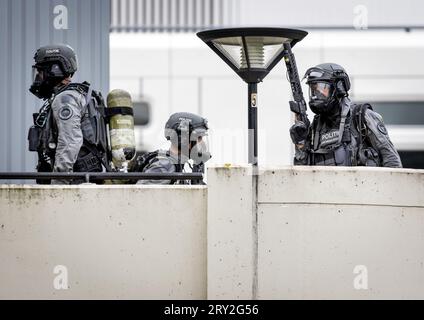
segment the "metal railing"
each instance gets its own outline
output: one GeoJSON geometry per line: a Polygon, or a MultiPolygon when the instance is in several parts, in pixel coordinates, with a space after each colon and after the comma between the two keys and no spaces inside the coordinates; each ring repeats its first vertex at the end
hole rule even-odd
{"type": "Polygon", "coordinates": [[[0,172],[0,180],[49,180],[53,179],[68,180],[78,179],[82,180],[86,183],[90,183],[90,181],[119,180],[129,180],[133,181],[138,180],[182,180],[199,181],[203,180],[203,173],[132,173],[110,172],[72,172],[68,173],[50,172],[45,172],[41,173],[37,172],[0,172]]]}

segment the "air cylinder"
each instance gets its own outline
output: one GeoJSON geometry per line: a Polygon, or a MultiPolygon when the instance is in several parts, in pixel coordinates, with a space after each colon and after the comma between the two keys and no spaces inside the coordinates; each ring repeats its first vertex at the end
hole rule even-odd
{"type": "Polygon", "coordinates": [[[109,129],[110,143],[113,166],[118,170],[124,172],[128,172],[128,167],[131,161],[135,158],[136,150],[134,128],[134,124],[133,109],[131,97],[127,91],[119,89],[115,89],[110,92],[107,97],[107,110],[109,129]]]}

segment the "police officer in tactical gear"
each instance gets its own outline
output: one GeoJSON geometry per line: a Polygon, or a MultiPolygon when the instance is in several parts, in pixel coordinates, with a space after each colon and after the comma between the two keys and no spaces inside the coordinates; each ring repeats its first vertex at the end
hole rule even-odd
{"type": "Polygon", "coordinates": [[[399,155],[390,139],[386,128],[380,115],[372,110],[372,107],[368,104],[355,105],[348,97],[350,86],[349,78],[346,72],[340,65],[332,63],[324,63],[308,69],[305,75],[309,89],[309,104],[311,109],[315,114],[312,124],[308,129],[303,122],[297,120],[290,130],[290,134],[295,147],[294,165],[376,166],[389,167],[402,167],[399,155]]]}
{"type": "MultiPolygon", "coordinates": [[[[71,46],[58,44],[41,47],[36,52],[34,57],[35,63],[33,67],[33,82],[29,90],[36,96],[45,101],[39,113],[34,114],[34,125],[30,128],[29,137],[29,150],[38,152],[39,159],[37,170],[44,172],[99,172],[104,170],[102,165],[107,148],[106,128],[104,124],[100,109],[105,104],[100,94],[92,90],[87,82],[81,83],[71,83],[71,78],[77,70],[77,57],[71,46]]],[[[70,183],[69,181],[53,180],[53,183],[62,184],[70,183]]]]}
{"type": "MultiPolygon", "coordinates": [[[[137,171],[149,173],[166,173],[185,172],[187,166],[190,167],[192,172],[204,172],[204,165],[211,157],[209,150],[207,137],[208,133],[208,124],[206,119],[195,114],[184,112],[179,112],[171,115],[165,126],[165,138],[171,142],[170,150],[159,150],[140,156],[137,160],[137,171]]],[[[189,184],[191,181],[161,180],[140,180],[137,184],[189,184]]],[[[203,184],[203,181],[192,181],[191,184],[203,184]]]]}

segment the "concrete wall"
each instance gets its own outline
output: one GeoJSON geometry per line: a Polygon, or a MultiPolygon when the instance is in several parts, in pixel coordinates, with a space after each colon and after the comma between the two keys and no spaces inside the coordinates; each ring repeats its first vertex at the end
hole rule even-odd
{"type": "Polygon", "coordinates": [[[250,167],[227,168],[209,169],[208,176],[208,232],[209,236],[208,275],[208,297],[214,299],[258,298],[263,299],[373,299],[378,298],[387,299],[424,298],[424,171],[362,168],[332,168],[290,167],[265,169],[258,177],[258,201],[257,208],[244,203],[255,197],[250,167]],[[361,283],[367,277],[368,282],[367,289],[355,289],[354,282],[361,283]],[[219,200],[225,196],[226,201],[219,200]]]}
{"type": "Polygon", "coordinates": [[[206,299],[206,187],[82,186],[57,187],[49,186],[11,186],[2,185],[0,191],[0,299],[76,299],[206,299]],[[56,290],[53,285],[55,277],[63,275],[62,271],[54,274],[54,267],[62,265],[67,268],[69,290],[56,290]]]}
{"type": "Polygon", "coordinates": [[[254,177],[250,166],[223,166],[208,169],[208,187],[161,186],[156,187],[140,186],[0,186],[0,298],[103,298],[274,299],[377,299],[424,298],[424,170],[372,168],[284,167],[264,168],[254,177]],[[54,290],[53,283],[55,278],[54,269],[59,264],[68,268],[69,290],[54,290]]]}

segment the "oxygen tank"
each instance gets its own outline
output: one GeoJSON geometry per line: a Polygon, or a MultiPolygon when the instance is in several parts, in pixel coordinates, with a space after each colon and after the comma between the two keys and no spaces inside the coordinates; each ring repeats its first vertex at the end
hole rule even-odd
{"type": "Polygon", "coordinates": [[[109,128],[110,144],[113,166],[120,171],[124,172],[128,172],[128,167],[131,161],[135,158],[136,152],[134,128],[133,106],[130,94],[126,91],[119,89],[115,89],[110,92],[107,97],[107,111],[109,128]]]}

